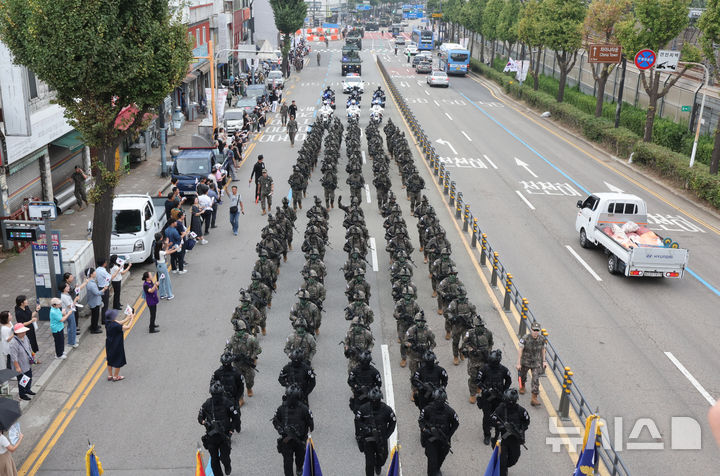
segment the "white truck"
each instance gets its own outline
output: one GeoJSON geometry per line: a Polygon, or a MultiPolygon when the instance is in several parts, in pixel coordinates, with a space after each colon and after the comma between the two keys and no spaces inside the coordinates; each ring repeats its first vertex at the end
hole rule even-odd
{"type": "Polygon", "coordinates": [[[657,235],[647,227],[647,205],[642,199],[634,195],[622,193],[595,193],[577,203],[578,212],[576,220],[576,230],[579,234],[580,245],[584,248],[592,248],[598,246],[604,249],[607,256],[607,268],[610,273],[634,277],[652,277],[681,278],[688,263],[689,252],[668,238],[663,238],[657,235]]]}
{"type": "Polygon", "coordinates": [[[155,241],[155,234],[162,231],[167,220],[164,207],[165,197],[152,197],[147,194],[122,194],[114,197],[111,241],[110,252],[132,263],[140,263],[151,260],[155,241]]]}

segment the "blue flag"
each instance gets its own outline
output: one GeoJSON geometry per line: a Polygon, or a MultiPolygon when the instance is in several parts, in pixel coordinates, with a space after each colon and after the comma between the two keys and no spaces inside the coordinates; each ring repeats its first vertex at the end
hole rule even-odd
{"type": "Polygon", "coordinates": [[[484,476],[500,476],[500,440],[496,444],[487,467],[484,476]]]}
{"type": "Polygon", "coordinates": [[[586,423],[586,430],[584,440],[584,445],[579,457],[573,476],[594,475],[595,473],[596,448],[597,432],[596,426],[598,417],[594,415],[591,415],[586,423]]]}
{"type": "Polygon", "coordinates": [[[399,448],[399,446],[395,445],[392,450],[391,455],[391,459],[388,471],[387,476],[399,476],[400,474],[399,448]]]}
{"type": "Polygon", "coordinates": [[[302,476],[322,476],[322,472],[319,463],[311,438],[308,438],[307,442],[305,455],[302,476]]]}
{"type": "Polygon", "coordinates": [[[94,452],[94,444],[88,450],[86,454],[86,476],[102,476],[104,471],[100,462],[97,458],[94,452]]]}

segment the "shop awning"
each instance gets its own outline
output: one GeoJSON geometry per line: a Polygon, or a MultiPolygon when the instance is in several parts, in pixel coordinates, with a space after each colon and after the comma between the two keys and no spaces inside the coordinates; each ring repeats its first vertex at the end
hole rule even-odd
{"type": "Polygon", "coordinates": [[[198,73],[194,71],[189,73],[188,73],[182,82],[185,83],[190,83],[192,82],[198,77],[198,73]]]}
{"type": "Polygon", "coordinates": [[[81,134],[77,131],[73,131],[57,139],[51,143],[51,145],[68,149],[70,151],[75,151],[83,147],[84,143],[81,134]]]}

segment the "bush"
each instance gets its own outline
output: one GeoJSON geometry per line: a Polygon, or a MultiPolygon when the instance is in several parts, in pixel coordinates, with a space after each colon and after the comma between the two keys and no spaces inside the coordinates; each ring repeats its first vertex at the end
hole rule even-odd
{"type": "Polygon", "coordinates": [[[689,133],[687,126],[679,124],[663,118],[656,118],[653,125],[653,142],[659,145],[667,147],[676,152],[683,152],[683,142],[685,138],[689,133]]]}

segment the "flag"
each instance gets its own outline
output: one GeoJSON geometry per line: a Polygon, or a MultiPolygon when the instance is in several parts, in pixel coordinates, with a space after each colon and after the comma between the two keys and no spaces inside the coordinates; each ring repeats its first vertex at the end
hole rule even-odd
{"type": "Polygon", "coordinates": [[[585,433],[583,441],[583,445],[573,476],[594,475],[595,473],[596,448],[597,434],[597,425],[598,415],[592,415],[587,418],[586,422],[585,433]]]}
{"type": "Polygon", "coordinates": [[[503,72],[517,72],[517,65],[515,61],[511,58],[509,58],[509,59],[505,66],[503,70],[503,72]]]}
{"type": "Polygon", "coordinates": [[[498,440],[495,446],[489,462],[485,472],[483,476],[500,476],[500,447],[502,441],[498,440]]]}
{"type": "Polygon", "coordinates": [[[88,450],[86,454],[86,476],[102,476],[103,472],[102,466],[100,462],[97,458],[94,452],[94,444],[88,450]]]}
{"type": "Polygon", "coordinates": [[[203,467],[203,463],[201,451],[202,450],[198,449],[196,455],[196,469],[195,476],[206,476],[206,473],[203,467]]]}
{"type": "Polygon", "coordinates": [[[400,470],[399,451],[400,447],[396,444],[393,448],[391,452],[389,470],[388,468],[387,476],[400,476],[400,470]]]}
{"type": "Polygon", "coordinates": [[[311,438],[309,437],[307,441],[306,449],[303,468],[302,476],[322,476],[322,473],[314,446],[311,438]]]}

